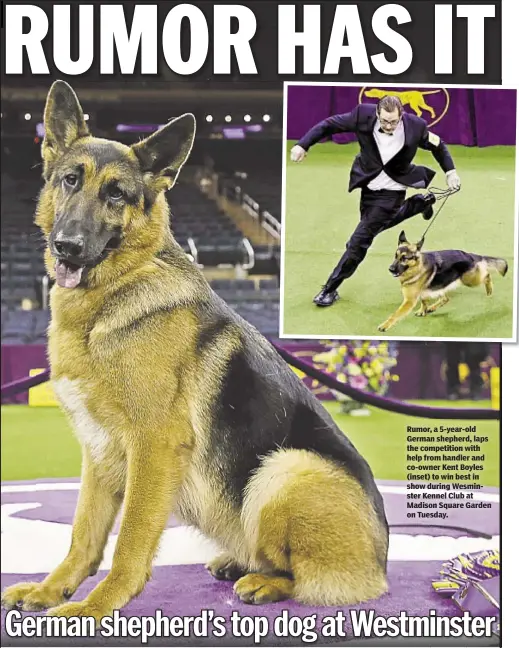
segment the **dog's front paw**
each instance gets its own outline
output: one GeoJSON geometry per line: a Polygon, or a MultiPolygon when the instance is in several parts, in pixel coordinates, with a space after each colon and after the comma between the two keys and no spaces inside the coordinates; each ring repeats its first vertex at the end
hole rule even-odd
{"type": "Polygon", "coordinates": [[[387,331],[390,327],[391,329],[391,324],[389,320],[386,321],[378,326],[378,331],[383,332],[387,331]]]}
{"type": "Polygon", "coordinates": [[[96,626],[99,626],[100,620],[105,616],[109,616],[109,613],[105,613],[101,610],[91,605],[86,601],[73,602],[65,603],[56,607],[49,609],[47,613],[47,616],[72,618],[73,617],[93,617],[96,621],[96,626]]]}
{"type": "Polygon", "coordinates": [[[60,587],[51,587],[47,586],[42,583],[33,582],[17,583],[7,588],[3,591],[1,599],[2,607],[9,609],[18,608],[27,611],[39,611],[57,605],[66,599],[70,595],[67,591],[60,587]]]}
{"type": "Polygon", "coordinates": [[[425,310],[419,310],[415,312],[415,316],[418,317],[424,317],[431,311],[425,310]]]}

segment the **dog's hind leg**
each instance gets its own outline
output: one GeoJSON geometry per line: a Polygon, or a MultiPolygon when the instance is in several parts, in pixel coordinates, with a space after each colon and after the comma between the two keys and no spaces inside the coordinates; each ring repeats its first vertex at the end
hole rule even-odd
{"type": "Polygon", "coordinates": [[[488,296],[492,296],[493,292],[493,282],[490,273],[488,273],[484,281],[485,288],[487,297],[488,296]]]}
{"type": "Polygon", "coordinates": [[[448,296],[446,295],[442,295],[430,308],[429,312],[433,312],[437,310],[447,304],[450,300],[448,296]]]}
{"type": "Polygon", "coordinates": [[[445,305],[450,301],[448,295],[441,295],[433,304],[431,300],[422,300],[422,307],[424,311],[422,315],[419,310],[416,314],[418,316],[424,316],[434,312],[440,308],[445,305]]]}
{"type": "Polygon", "coordinates": [[[487,265],[485,262],[482,262],[477,264],[471,269],[464,273],[461,277],[461,281],[463,285],[470,288],[479,286],[484,283],[488,296],[487,279],[488,277],[491,281],[487,265]]]}
{"type": "Polygon", "coordinates": [[[415,311],[415,316],[419,317],[423,317],[427,315],[427,314],[432,311],[429,310],[430,300],[424,299],[422,298],[419,310],[415,311]]]}
{"type": "Polygon", "coordinates": [[[258,574],[248,574],[235,583],[235,590],[242,600],[249,602],[264,602],[291,597],[306,604],[321,605],[341,605],[357,603],[378,597],[387,591],[386,572],[387,530],[376,514],[371,502],[358,482],[345,471],[312,452],[301,450],[280,450],[267,457],[248,485],[243,512],[244,528],[254,558],[261,566],[258,574]]]}
{"type": "Polygon", "coordinates": [[[486,259],[477,263],[475,267],[464,274],[461,279],[463,284],[468,287],[474,287],[482,284],[484,285],[487,297],[493,295],[493,283],[490,271],[489,263],[486,259]]]}

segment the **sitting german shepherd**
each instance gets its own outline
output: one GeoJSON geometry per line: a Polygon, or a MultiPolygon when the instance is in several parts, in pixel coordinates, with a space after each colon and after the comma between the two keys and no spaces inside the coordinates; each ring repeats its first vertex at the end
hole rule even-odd
{"type": "Polygon", "coordinates": [[[387,589],[386,572],[388,530],[383,503],[369,466],[315,398],[267,341],[219,298],[171,235],[165,191],[172,187],[191,150],[195,133],[195,116],[186,113],[132,147],[90,136],[77,96],[65,82],[55,81],[49,93],[45,110],[45,137],[42,147],[45,184],[38,203],[36,221],[46,237],[46,269],[57,280],[51,294],[52,321],[48,330],[52,385],[81,442],[83,454],[82,480],[69,553],[61,564],[40,583],[20,583],[4,590],[3,606],[35,610],[50,608],[51,615],[102,617],[125,605],[143,589],[152,572],[152,560],[171,511],[219,543],[225,552],[207,567],[215,578],[235,580],[234,590],[242,601],[258,604],[290,598],[314,605],[345,605],[381,596],[387,589]],[[122,504],[123,516],[111,571],[82,602],[66,602],[88,576],[96,573],[115,518],[122,504]]]}
{"type": "Polygon", "coordinates": [[[504,259],[479,255],[458,250],[449,250],[429,252],[421,252],[423,241],[415,245],[408,242],[404,230],[399,236],[395,258],[388,271],[400,280],[404,303],[377,329],[383,332],[388,330],[412,311],[420,300],[420,308],[415,312],[416,316],[423,317],[448,303],[449,299],[447,293],[462,285],[469,287],[484,285],[488,296],[492,295],[493,285],[490,271],[496,271],[504,277],[508,269],[508,264],[504,259]]]}

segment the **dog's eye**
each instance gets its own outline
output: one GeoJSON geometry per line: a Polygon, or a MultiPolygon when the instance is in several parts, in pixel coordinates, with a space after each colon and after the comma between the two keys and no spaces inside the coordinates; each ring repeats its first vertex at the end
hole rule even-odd
{"type": "Polygon", "coordinates": [[[107,192],[108,197],[112,200],[115,201],[121,200],[123,196],[123,194],[122,190],[115,186],[114,187],[110,187],[107,192]]]}
{"type": "Polygon", "coordinates": [[[72,188],[76,186],[78,181],[78,176],[75,174],[67,174],[64,179],[65,184],[70,187],[72,187],[72,188]]]}

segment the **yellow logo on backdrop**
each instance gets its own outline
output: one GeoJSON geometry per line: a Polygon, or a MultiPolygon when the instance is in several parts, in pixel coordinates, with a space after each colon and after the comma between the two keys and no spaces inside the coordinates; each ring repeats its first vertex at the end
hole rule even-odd
{"type": "Polygon", "coordinates": [[[411,89],[400,91],[395,91],[385,88],[372,88],[364,87],[360,90],[358,103],[371,103],[366,99],[379,99],[387,95],[399,97],[404,107],[407,106],[419,117],[425,118],[429,126],[436,124],[445,116],[450,104],[450,97],[448,92],[445,88],[430,90],[419,90],[411,89]],[[434,102],[429,98],[429,95],[435,95],[434,102]]]}
{"type": "MultiPolygon", "coordinates": [[[[28,390],[28,404],[32,407],[57,407],[58,405],[50,381],[47,381],[28,390]]],[[[46,369],[31,369],[29,372],[30,377],[43,373],[46,369]]]]}

